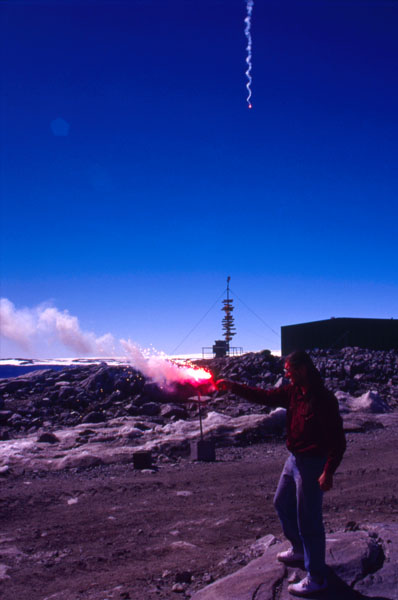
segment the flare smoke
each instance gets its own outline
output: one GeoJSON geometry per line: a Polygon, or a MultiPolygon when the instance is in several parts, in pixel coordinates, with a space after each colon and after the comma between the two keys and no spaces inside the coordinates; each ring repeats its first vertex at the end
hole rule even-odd
{"type": "Polygon", "coordinates": [[[51,306],[41,305],[37,307],[17,309],[10,300],[3,297],[0,301],[0,311],[1,333],[3,337],[16,343],[26,351],[32,353],[37,352],[37,346],[45,342],[49,347],[52,343],[57,342],[79,354],[97,356],[118,357],[123,363],[128,362],[145,376],[162,387],[167,387],[177,383],[190,383],[194,385],[201,385],[205,383],[211,388],[213,384],[211,374],[204,369],[200,369],[190,365],[179,366],[171,361],[163,354],[153,354],[142,350],[130,340],[121,339],[117,342],[110,333],[98,338],[94,333],[82,330],[77,317],[51,306]],[[125,358],[119,358],[124,351],[125,358]]]}
{"type": "Polygon", "coordinates": [[[6,298],[0,298],[0,313],[1,333],[3,337],[16,343],[28,352],[34,350],[34,346],[43,341],[50,345],[55,342],[59,342],[68,348],[80,354],[109,355],[114,353],[114,337],[109,333],[97,338],[94,333],[83,331],[76,316],[72,316],[66,311],[61,311],[54,307],[43,305],[33,308],[27,308],[17,309],[13,303],[6,298]]]}

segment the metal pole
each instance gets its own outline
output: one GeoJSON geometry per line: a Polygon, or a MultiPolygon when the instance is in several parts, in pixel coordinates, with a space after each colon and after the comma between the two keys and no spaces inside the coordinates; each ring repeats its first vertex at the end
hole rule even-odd
{"type": "Polygon", "coordinates": [[[199,413],[200,427],[201,440],[202,442],[204,438],[203,433],[202,419],[201,400],[201,395],[199,390],[197,390],[198,396],[199,409],[199,413]]]}

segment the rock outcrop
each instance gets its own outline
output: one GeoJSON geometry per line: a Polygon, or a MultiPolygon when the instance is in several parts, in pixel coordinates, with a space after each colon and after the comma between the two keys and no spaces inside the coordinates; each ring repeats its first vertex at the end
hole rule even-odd
{"type": "MultiPolygon", "coordinates": [[[[143,421],[140,417],[120,417],[108,421],[79,425],[41,434],[31,433],[24,437],[1,442],[1,454],[0,465],[19,470],[61,470],[65,468],[85,468],[105,464],[125,462],[132,462],[133,454],[139,451],[150,451],[155,456],[166,456],[171,457],[188,456],[190,452],[190,442],[199,439],[201,435],[198,420],[181,420],[170,422],[164,426],[143,421]]],[[[285,409],[277,409],[268,414],[248,415],[235,418],[215,412],[209,412],[203,420],[203,433],[206,438],[211,438],[220,446],[252,443],[283,429],[285,409]]]]}
{"type": "MultiPolygon", "coordinates": [[[[375,524],[365,530],[349,531],[340,531],[327,536],[327,556],[329,589],[321,594],[325,600],[354,600],[370,598],[374,600],[398,600],[398,574],[396,567],[398,560],[398,525],[375,524]]],[[[192,600],[275,600],[290,600],[291,596],[287,590],[288,584],[304,577],[305,573],[301,568],[287,568],[276,560],[277,553],[288,548],[288,543],[279,541],[271,536],[267,536],[263,555],[236,572],[211,584],[192,596],[192,600]]]]}
{"type": "MultiPolygon", "coordinates": [[[[7,435],[13,437],[45,427],[74,426],[82,422],[99,422],[123,416],[146,416],[163,423],[168,420],[187,418],[193,414],[188,405],[183,403],[189,395],[188,391],[177,386],[161,389],[128,364],[118,366],[101,363],[75,366],[58,371],[51,369],[36,370],[15,378],[0,379],[0,439],[7,435]]],[[[311,354],[328,387],[339,394],[342,410],[354,411],[383,412],[398,405],[398,351],[369,351],[356,348],[346,348],[342,350],[314,350],[311,354]]],[[[211,370],[216,378],[225,377],[266,388],[280,384],[283,376],[283,361],[266,350],[235,357],[197,361],[211,370]]],[[[258,407],[244,402],[235,403],[223,402],[224,395],[215,393],[210,400],[209,407],[216,400],[217,411],[236,416],[260,411],[258,407]]]]}

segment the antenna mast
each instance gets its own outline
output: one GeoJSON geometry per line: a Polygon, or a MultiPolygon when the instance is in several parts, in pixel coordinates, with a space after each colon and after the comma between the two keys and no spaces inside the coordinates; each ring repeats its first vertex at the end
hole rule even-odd
{"type": "Polygon", "coordinates": [[[222,325],[224,333],[224,338],[228,345],[229,350],[229,343],[232,339],[236,332],[234,324],[234,317],[232,316],[232,312],[234,309],[233,304],[233,300],[229,296],[230,290],[229,283],[232,277],[228,276],[227,281],[227,298],[223,300],[223,306],[221,310],[225,312],[225,315],[222,321],[222,325]]]}

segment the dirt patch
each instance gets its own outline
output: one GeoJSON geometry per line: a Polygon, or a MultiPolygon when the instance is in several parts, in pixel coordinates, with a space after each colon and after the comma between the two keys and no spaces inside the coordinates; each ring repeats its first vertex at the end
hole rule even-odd
{"type": "MultiPolygon", "coordinates": [[[[260,537],[270,533],[282,538],[280,526],[272,504],[272,498],[287,452],[281,440],[240,448],[218,448],[216,463],[193,463],[185,459],[160,465],[156,473],[135,471],[130,465],[102,466],[77,472],[43,473],[9,476],[1,480],[0,503],[1,532],[0,537],[0,593],[4,600],[28,597],[32,600],[112,600],[116,599],[165,600],[188,597],[196,590],[247,563],[252,555],[249,548],[260,537]]],[[[335,488],[325,496],[325,523],[327,532],[379,522],[396,522],[398,518],[398,466],[396,460],[396,427],[349,435],[346,455],[335,479],[335,488]]]]}

